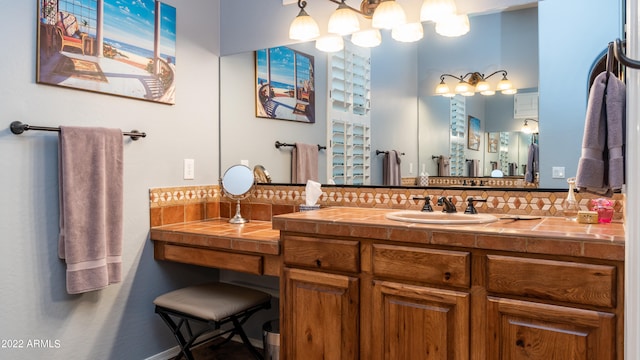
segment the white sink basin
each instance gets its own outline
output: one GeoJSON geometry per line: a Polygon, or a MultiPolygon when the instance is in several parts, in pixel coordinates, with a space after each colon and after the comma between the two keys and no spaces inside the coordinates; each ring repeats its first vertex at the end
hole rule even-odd
{"type": "Polygon", "coordinates": [[[474,214],[454,213],[432,212],[426,212],[411,210],[405,210],[386,214],[386,218],[391,220],[417,223],[438,224],[479,224],[490,223],[498,220],[498,218],[489,214],[474,214]]]}

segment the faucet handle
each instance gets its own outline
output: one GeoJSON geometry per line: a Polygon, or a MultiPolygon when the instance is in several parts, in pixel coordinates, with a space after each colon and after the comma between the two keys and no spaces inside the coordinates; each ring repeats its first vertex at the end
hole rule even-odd
{"type": "Polygon", "coordinates": [[[428,212],[433,212],[433,209],[431,205],[431,197],[426,195],[423,197],[412,197],[413,200],[425,200],[425,203],[421,210],[421,211],[428,212]]]}
{"type": "Polygon", "coordinates": [[[467,207],[464,212],[466,214],[476,214],[478,213],[476,208],[474,206],[474,202],[485,202],[488,200],[484,199],[475,199],[471,197],[468,197],[467,199],[468,205],[467,203],[467,207]]]}

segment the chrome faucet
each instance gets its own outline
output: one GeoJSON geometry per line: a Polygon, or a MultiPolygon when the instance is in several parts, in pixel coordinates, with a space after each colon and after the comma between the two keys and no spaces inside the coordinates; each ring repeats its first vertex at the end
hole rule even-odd
{"type": "Polygon", "coordinates": [[[443,206],[443,210],[441,211],[448,213],[453,213],[457,212],[455,205],[451,202],[452,198],[447,198],[443,196],[438,198],[437,205],[442,206],[443,206]]]}

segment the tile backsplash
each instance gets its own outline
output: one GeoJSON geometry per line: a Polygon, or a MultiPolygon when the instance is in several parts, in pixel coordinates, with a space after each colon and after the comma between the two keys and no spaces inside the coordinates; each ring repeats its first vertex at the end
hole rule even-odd
{"type": "MultiPolygon", "coordinates": [[[[545,191],[478,189],[420,188],[348,187],[322,186],[323,193],[318,202],[322,206],[338,206],[421,210],[424,201],[412,199],[415,197],[431,196],[433,208],[438,211],[437,198],[441,196],[452,197],[459,211],[464,211],[467,197],[487,199],[486,202],[475,204],[479,212],[515,215],[563,216],[562,203],[567,194],[566,191],[545,191]]],[[[156,226],[217,218],[231,218],[235,213],[236,203],[223,196],[219,185],[204,185],[200,186],[168,187],[150,189],[150,226],[156,226]]],[[[299,205],[305,204],[305,186],[277,185],[256,185],[251,195],[246,199],[241,201],[241,213],[247,219],[270,221],[272,216],[297,211],[299,205]]],[[[614,219],[619,220],[623,219],[624,201],[624,194],[615,194],[613,198],[615,211],[614,219]]],[[[582,210],[588,210],[589,201],[599,196],[585,193],[576,193],[576,198],[582,210]]]]}

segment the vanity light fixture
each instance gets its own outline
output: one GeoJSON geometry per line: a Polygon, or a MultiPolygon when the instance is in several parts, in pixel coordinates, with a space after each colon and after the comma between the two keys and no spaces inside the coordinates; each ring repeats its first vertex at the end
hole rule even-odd
{"type": "Polygon", "coordinates": [[[298,6],[300,9],[299,13],[293,21],[290,26],[289,31],[289,35],[290,39],[295,40],[307,41],[318,37],[320,33],[319,28],[316,22],[312,17],[308,15],[304,8],[305,8],[308,2],[304,1],[298,0],[298,6]]]}
{"type": "Polygon", "coordinates": [[[444,36],[457,36],[462,35],[469,31],[468,18],[464,15],[457,15],[454,0],[426,0],[422,6],[420,22],[407,23],[407,16],[401,5],[395,0],[362,0],[358,9],[346,4],[346,0],[328,0],[339,5],[329,19],[327,30],[329,37],[320,39],[320,30],[317,23],[305,10],[308,1],[297,0],[297,4],[300,9],[299,13],[289,27],[289,39],[301,41],[315,40],[321,43],[315,47],[330,52],[340,48],[333,34],[343,36],[351,34],[354,45],[370,47],[379,45],[381,41],[380,29],[390,29],[392,38],[397,41],[404,42],[414,42],[423,38],[424,34],[422,21],[436,21],[436,30],[444,36]],[[362,30],[359,15],[369,22],[368,28],[362,30]],[[435,7],[429,3],[437,3],[435,7]],[[463,23],[462,27],[456,24],[463,23]],[[444,30],[438,30],[441,26],[444,30]]]}
{"type": "Polygon", "coordinates": [[[538,132],[537,126],[535,130],[532,125],[531,127],[528,123],[530,121],[538,123],[538,120],[533,119],[529,118],[525,118],[524,121],[522,128],[521,126],[521,131],[524,133],[529,134],[533,133],[538,132]]]}
{"type": "Polygon", "coordinates": [[[498,83],[496,87],[496,91],[500,91],[504,94],[513,94],[517,93],[517,88],[516,90],[507,78],[507,70],[498,70],[486,76],[478,72],[470,72],[464,75],[458,76],[447,74],[442,74],[440,77],[440,82],[435,89],[435,93],[447,97],[452,97],[458,94],[465,96],[473,96],[477,92],[483,95],[488,96],[496,94],[487,80],[493,76],[500,73],[503,77],[498,83]],[[450,77],[459,81],[456,86],[453,92],[451,92],[449,87],[445,82],[445,77],[450,77]]]}

